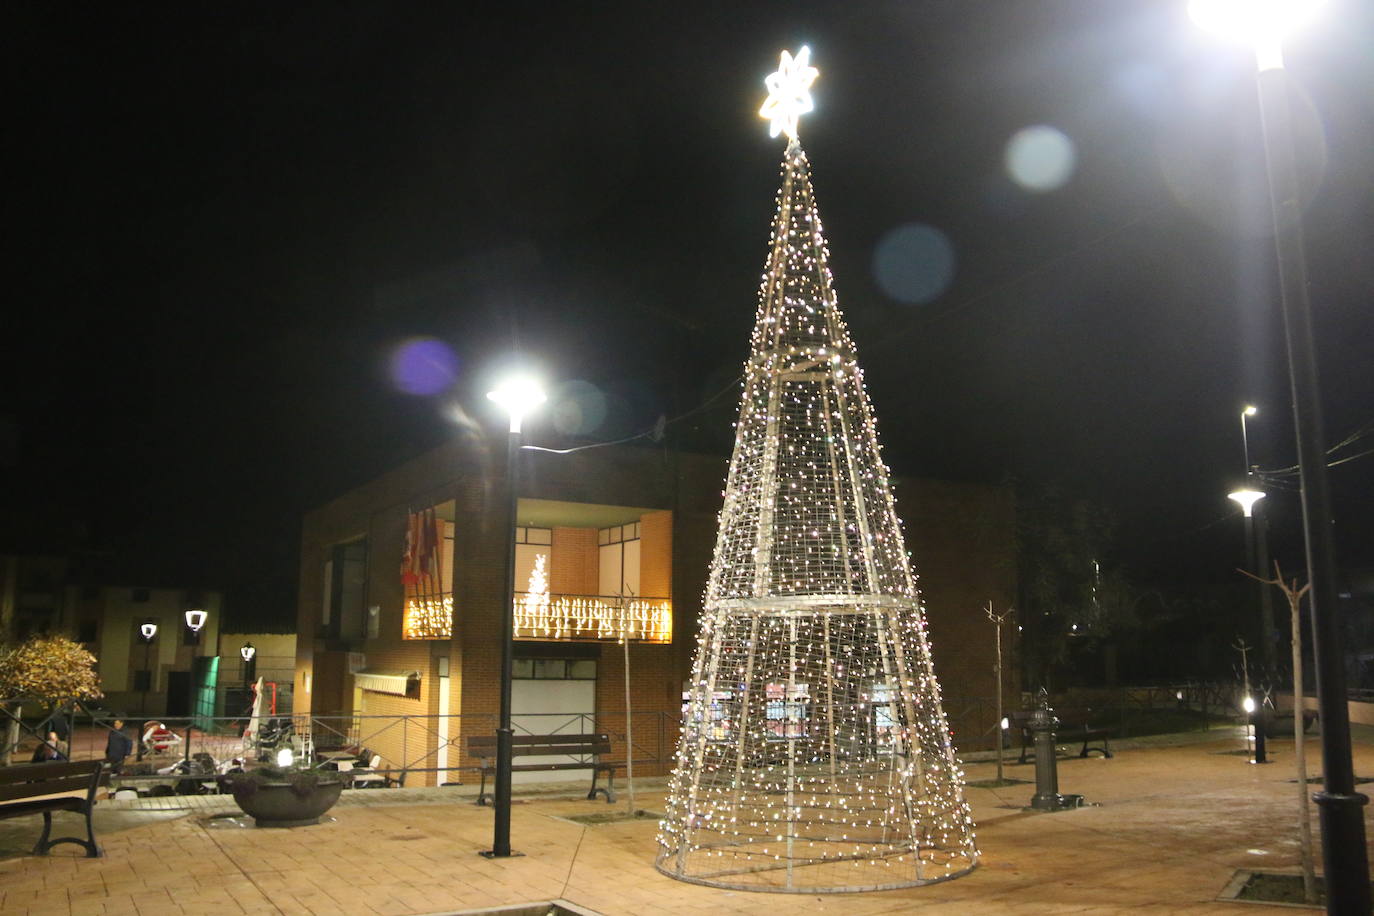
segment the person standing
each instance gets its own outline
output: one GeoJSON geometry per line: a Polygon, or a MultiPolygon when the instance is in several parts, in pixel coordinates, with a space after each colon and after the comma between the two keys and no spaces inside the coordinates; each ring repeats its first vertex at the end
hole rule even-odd
{"type": "Polygon", "coordinates": [[[111,767],[115,774],[119,772],[125,759],[129,756],[133,749],[133,743],[129,736],[123,732],[124,722],[121,718],[116,718],[108,735],[104,759],[111,767]]]}

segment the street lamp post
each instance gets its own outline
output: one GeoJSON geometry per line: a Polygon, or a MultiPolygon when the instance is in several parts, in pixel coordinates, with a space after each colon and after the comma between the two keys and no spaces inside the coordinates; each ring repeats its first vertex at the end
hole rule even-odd
{"type": "MultiPolygon", "coordinates": [[[[196,710],[196,682],[195,665],[197,654],[197,649],[200,644],[200,633],[208,618],[208,613],[202,609],[196,608],[185,611],[184,616],[185,625],[191,634],[190,646],[191,646],[189,673],[189,695],[188,718],[193,723],[196,710]]],[[[188,723],[188,739],[190,727],[188,723]]]]}
{"type": "Polygon", "coordinates": [[[511,702],[513,667],[513,615],[515,595],[515,546],[514,529],[517,515],[519,455],[522,439],[522,419],[528,413],[546,398],[538,384],[527,378],[508,379],[487,397],[507,410],[510,419],[506,459],[508,519],[505,535],[507,542],[504,599],[501,609],[501,665],[499,719],[496,735],[496,768],[494,784],[494,821],[492,849],[481,854],[490,858],[511,856],[510,839],[511,779],[513,740],[511,718],[511,702]]]}
{"type": "Polygon", "coordinates": [[[1344,666],[1342,657],[1325,441],[1320,403],[1310,309],[1300,202],[1290,118],[1288,81],[1282,58],[1282,36],[1318,4],[1309,0],[1245,2],[1238,0],[1192,0],[1189,11],[1200,25],[1247,38],[1254,46],[1258,72],[1257,83],[1288,354],[1301,486],[1323,760],[1324,787],[1313,796],[1319,807],[1328,913],[1370,913],[1371,903],[1363,807],[1369,799],[1355,791],[1344,666]]]}
{"type": "Polygon", "coordinates": [[[150,653],[151,645],[156,635],[158,628],[158,624],[150,619],[144,621],[140,626],[140,635],[144,648],[143,679],[143,686],[140,710],[143,716],[147,717],[147,699],[151,680],[150,653]]]}
{"type": "Polygon", "coordinates": [[[1248,445],[1247,418],[1255,415],[1259,410],[1253,405],[1246,405],[1242,410],[1240,414],[1240,418],[1242,433],[1243,450],[1245,465],[1245,472],[1248,476],[1251,472],[1251,466],[1248,453],[1248,445]]]}
{"type": "MultiPolygon", "coordinates": [[[[1267,545],[1261,550],[1258,543],[1264,538],[1256,536],[1257,526],[1253,510],[1259,501],[1265,498],[1266,494],[1254,485],[1252,476],[1245,484],[1228,494],[1228,498],[1238,503],[1242,507],[1244,519],[1245,559],[1246,571],[1253,576],[1261,576],[1268,561],[1267,545]]],[[[1263,600],[1266,594],[1262,585],[1259,595],[1260,615],[1260,643],[1265,663],[1271,674],[1275,663],[1272,633],[1273,629],[1272,606],[1263,600]]]]}
{"type": "MultiPolygon", "coordinates": [[[[1246,561],[1251,564],[1250,573],[1263,579],[1268,575],[1269,559],[1267,536],[1267,520],[1262,510],[1253,522],[1247,509],[1246,522],[1246,561]]],[[[1266,668],[1271,674],[1277,667],[1277,631],[1275,627],[1272,598],[1269,587],[1257,582],[1261,633],[1259,642],[1266,668]]],[[[1246,404],[1240,412],[1246,483],[1242,489],[1259,490],[1259,481],[1256,466],[1251,466],[1248,451],[1247,419],[1259,413],[1257,406],[1246,404]]]]}
{"type": "Polygon", "coordinates": [[[251,642],[246,642],[240,649],[240,654],[243,661],[243,673],[245,686],[252,685],[256,679],[255,675],[256,663],[256,649],[251,642]]]}

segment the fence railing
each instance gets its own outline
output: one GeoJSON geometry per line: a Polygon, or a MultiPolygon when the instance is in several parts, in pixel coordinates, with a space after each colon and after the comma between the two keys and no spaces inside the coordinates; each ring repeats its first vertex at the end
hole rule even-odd
{"type": "MultiPolygon", "coordinates": [[[[334,766],[348,758],[363,766],[378,756],[378,767],[395,781],[454,783],[476,774],[480,763],[465,752],[466,737],[494,734],[498,719],[492,712],[446,715],[284,715],[260,720],[257,733],[246,734],[250,721],[247,716],[129,719],[123,728],[135,747],[122,769],[123,780],[157,782],[186,775],[174,771],[179,761],[184,772],[198,761],[200,773],[212,765],[221,769],[236,760],[250,764],[275,759],[277,752],[289,747],[295,760],[310,766],[334,766]]],[[[1051,696],[1051,704],[1060,707],[1092,707],[1116,737],[1197,729],[1241,716],[1239,685],[1194,682],[1169,685],[1067,691],[1051,696]]],[[[677,710],[632,710],[633,747],[625,749],[626,713],[538,713],[513,715],[515,734],[608,733],[614,749],[610,762],[622,764],[630,756],[639,775],[660,775],[670,770],[682,721],[677,710]]],[[[64,754],[72,759],[104,759],[114,719],[109,712],[78,707],[61,709],[49,722],[21,720],[13,762],[24,762],[51,725],[59,732],[64,754]]],[[[993,747],[998,729],[993,696],[944,696],[943,704],[956,747],[962,753],[993,747]]],[[[1004,698],[1005,711],[1030,707],[1029,696],[1004,698]]]]}

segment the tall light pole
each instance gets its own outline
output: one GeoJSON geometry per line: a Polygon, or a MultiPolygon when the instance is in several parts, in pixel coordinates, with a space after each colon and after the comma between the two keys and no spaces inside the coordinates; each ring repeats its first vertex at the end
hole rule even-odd
{"type": "Polygon", "coordinates": [[[140,637],[144,647],[143,686],[140,710],[143,716],[147,717],[147,698],[152,678],[150,664],[150,648],[158,630],[158,624],[151,619],[147,619],[140,626],[140,637]]]}
{"type": "Polygon", "coordinates": [[[499,721],[496,731],[496,768],[494,790],[494,829],[492,850],[481,853],[490,858],[511,856],[510,839],[511,779],[513,739],[511,720],[511,701],[513,666],[513,616],[515,596],[515,546],[514,529],[517,518],[519,454],[522,438],[522,419],[547,398],[538,383],[529,378],[518,377],[505,380],[496,390],[488,393],[488,397],[507,411],[510,420],[506,460],[508,519],[505,534],[507,544],[504,598],[501,610],[501,665],[499,721]]]}
{"type": "MultiPolygon", "coordinates": [[[[1267,495],[1254,486],[1250,477],[1245,484],[1229,493],[1228,498],[1239,504],[1244,513],[1245,559],[1246,571],[1253,576],[1263,575],[1263,567],[1267,564],[1267,550],[1261,551],[1257,548],[1256,525],[1254,515],[1254,506],[1267,495]]],[[[1261,634],[1260,643],[1265,661],[1271,674],[1275,659],[1271,632],[1273,628],[1272,619],[1272,607],[1263,602],[1264,592],[1260,592],[1260,622],[1261,634]]]]}
{"type": "MultiPolygon", "coordinates": [[[[1277,669],[1277,631],[1275,627],[1272,597],[1269,587],[1257,582],[1261,627],[1259,644],[1266,669],[1271,674],[1277,669]]],[[[1267,536],[1267,520],[1263,511],[1253,521],[1247,509],[1246,521],[1247,563],[1251,564],[1251,574],[1262,578],[1268,575],[1269,559],[1267,536]]],[[[1240,412],[1246,481],[1243,489],[1259,490],[1260,484],[1255,465],[1251,465],[1248,452],[1248,440],[1247,419],[1256,415],[1259,408],[1247,403],[1240,412]]]]}
{"type": "Polygon", "coordinates": [[[1311,323],[1301,209],[1290,120],[1288,82],[1282,55],[1282,37],[1320,5],[1316,0],[1192,0],[1189,12],[1201,26],[1246,39],[1253,45],[1258,72],[1258,91],[1287,344],[1301,486],[1323,760],[1324,787],[1314,795],[1320,815],[1328,913],[1368,915],[1371,903],[1363,807],[1369,799],[1355,791],[1344,666],[1341,645],[1326,451],[1311,323]]]}
{"type": "Polygon", "coordinates": [[[1247,418],[1256,415],[1258,409],[1253,405],[1246,405],[1240,413],[1240,418],[1242,433],[1243,451],[1245,464],[1244,468],[1246,475],[1251,474],[1252,468],[1249,458],[1248,451],[1248,443],[1247,418]]]}
{"type": "Polygon", "coordinates": [[[189,676],[189,696],[188,721],[193,722],[195,717],[197,692],[195,665],[197,656],[197,649],[200,643],[200,633],[208,618],[208,614],[204,609],[195,608],[186,610],[184,614],[185,624],[191,635],[190,665],[189,676]]]}
{"type": "Polygon", "coordinates": [[[245,643],[240,649],[240,654],[243,661],[243,671],[245,686],[249,686],[253,684],[255,680],[256,660],[255,662],[256,650],[251,641],[245,643]]]}

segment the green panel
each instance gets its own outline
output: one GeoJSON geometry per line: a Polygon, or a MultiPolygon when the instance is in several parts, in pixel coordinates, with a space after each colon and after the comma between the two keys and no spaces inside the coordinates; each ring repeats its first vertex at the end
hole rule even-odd
{"type": "Polygon", "coordinates": [[[216,688],[218,678],[219,656],[194,658],[193,706],[192,711],[196,727],[204,731],[210,730],[213,726],[213,718],[215,714],[216,688]]]}

